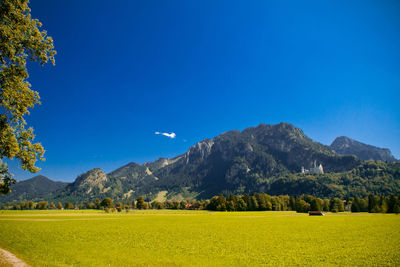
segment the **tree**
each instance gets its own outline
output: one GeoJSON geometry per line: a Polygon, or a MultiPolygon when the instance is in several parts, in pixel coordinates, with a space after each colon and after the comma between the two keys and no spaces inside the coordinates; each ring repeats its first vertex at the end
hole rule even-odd
{"type": "Polygon", "coordinates": [[[55,63],[54,57],[56,53],[54,49],[52,38],[48,36],[46,31],[40,29],[42,25],[39,20],[31,18],[30,9],[28,5],[29,0],[1,0],[0,5],[0,61],[2,65],[0,71],[0,167],[0,194],[6,194],[10,192],[10,186],[16,182],[9,170],[7,164],[2,161],[6,158],[11,159],[16,158],[20,163],[22,169],[27,170],[34,173],[40,170],[35,164],[37,160],[43,160],[44,150],[40,143],[34,143],[34,137],[33,128],[25,129],[26,123],[24,117],[35,104],[40,104],[40,98],[38,92],[31,89],[31,84],[27,81],[28,75],[26,58],[32,61],[38,61],[42,66],[49,61],[54,65],[55,63]]]}
{"type": "Polygon", "coordinates": [[[216,210],[219,211],[226,211],[226,201],[225,197],[221,194],[217,197],[217,205],[216,210]]]}
{"type": "Polygon", "coordinates": [[[296,212],[303,213],[305,213],[309,211],[310,209],[310,204],[305,201],[306,200],[301,199],[297,199],[296,202],[296,212]]]}
{"type": "Polygon", "coordinates": [[[32,201],[28,201],[27,204],[29,209],[33,209],[35,205],[36,204],[32,201]]]}
{"type": "Polygon", "coordinates": [[[186,209],[187,201],[183,200],[180,202],[179,209],[186,209]]]}
{"type": "Polygon", "coordinates": [[[312,200],[310,206],[310,210],[313,211],[322,211],[322,209],[319,199],[315,198],[313,199],[312,200]]]}
{"type": "Polygon", "coordinates": [[[394,206],[393,211],[394,213],[399,214],[400,212],[400,207],[399,203],[396,203],[394,206]]]}
{"type": "Polygon", "coordinates": [[[245,201],[240,197],[237,198],[236,206],[235,204],[237,211],[246,211],[247,207],[247,205],[245,201]]]}
{"type": "Polygon", "coordinates": [[[375,196],[371,194],[368,197],[368,212],[372,213],[376,213],[381,211],[380,210],[378,203],[378,198],[375,196]]]}
{"type": "Polygon", "coordinates": [[[72,209],[73,207],[72,203],[67,201],[64,205],[64,208],[67,209],[72,209]]]}
{"type": "Polygon", "coordinates": [[[106,198],[102,200],[101,205],[102,207],[107,208],[112,208],[114,207],[114,203],[112,199],[108,197],[106,197],[106,198]]]}
{"type": "Polygon", "coordinates": [[[330,208],[331,211],[334,212],[343,212],[344,210],[344,205],[342,200],[338,198],[333,198],[330,202],[331,207],[330,208]]]}
{"type": "Polygon", "coordinates": [[[163,204],[158,201],[154,200],[155,201],[151,202],[151,208],[154,209],[162,209],[163,206],[161,205],[163,204]]]}
{"type": "Polygon", "coordinates": [[[116,204],[117,207],[117,211],[120,212],[123,210],[123,204],[121,202],[117,202],[117,206],[116,204]]]}
{"type": "Polygon", "coordinates": [[[91,202],[87,202],[85,205],[86,208],[89,209],[94,209],[95,208],[95,204],[91,202]]]}
{"type": "Polygon", "coordinates": [[[147,207],[146,202],[145,204],[144,198],[143,196],[139,196],[137,200],[136,207],[138,209],[146,209],[147,207]]]}
{"type": "Polygon", "coordinates": [[[323,211],[327,211],[326,212],[330,210],[329,206],[330,208],[330,200],[328,199],[324,199],[323,204],[323,211]]]}
{"type": "Polygon", "coordinates": [[[47,210],[48,204],[48,202],[46,201],[42,201],[37,204],[37,209],[42,210],[47,210]]]}
{"type": "Polygon", "coordinates": [[[250,205],[248,209],[252,211],[254,211],[258,210],[259,206],[258,205],[257,198],[255,196],[251,196],[250,199],[250,205]]]}
{"type": "Polygon", "coordinates": [[[351,212],[360,212],[361,210],[359,202],[360,202],[358,197],[357,197],[352,201],[351,208],[351,212]]]}
{"type": "Polygon", "coordinates": [[[127,204],[126,203],[124,207],[126,212],[128,213],[130,209],[130,206],[127,204]]]}
{"type": "Polygon", "coordinates": [[[98,199],[96,199],[94,203],[96,209],[100,209],[101,205],[101,201],[98,199]]]}

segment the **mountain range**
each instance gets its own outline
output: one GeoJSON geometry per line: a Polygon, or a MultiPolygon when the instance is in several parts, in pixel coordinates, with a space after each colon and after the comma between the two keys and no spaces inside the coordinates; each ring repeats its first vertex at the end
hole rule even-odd
{"type": "Polygon", "coordinates": [[[23,181],[13,186],[11,194],[0,197],[0,201],[27,200],[70,201],[74,202],[91,201],[97,198],[111,197],[115,199],[128,201],[143,194],[148,200],[183,199],[204,199],[219,194],[240,194],[256,192],[265,192],[271,194],[312,194],[321,197],[364,196],[370,193],[400,193],[400,165],[387,149],[382,149],[361,143],[345,137],[338,137],[330,147],[313,141],[304,134],[302,130],[287,123],[273,125],[262,124],[239,131],[229,131],[210,139],[206,139],[189,148],[187,152],[172,159],[161,158],[153,162],[147,162],[141,165],[133,162],[119,168],[107,174],[97,167],[80,175],[71,183],[54,182],[42,176],[23,181]],[[302,168],[312,170],[315,165],[321,165],[325,173],[301,173],[302,168]],[[365,159],[378,161],[365,161],[365,159]]]}

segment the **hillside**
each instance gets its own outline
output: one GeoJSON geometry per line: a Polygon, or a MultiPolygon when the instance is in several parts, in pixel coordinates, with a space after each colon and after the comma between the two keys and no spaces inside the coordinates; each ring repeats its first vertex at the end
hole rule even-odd
{"type": "Polygon", "coordinates": [[[14,200],[38,200],[46,198],[47,199],[52,197],[54,192],[58,190],[64,189],[68,184],[63,182],[53,181],[43,175],[39,175],[27,180],[21,181],[11,187],[12,194],[4,195],[0,195],[0,201],[3,202],[14,200]]]}
{"type": "Polygon", "coordinates": [[[396,160],[388,148],[381,148],[359,142],[350,138],[343,136],[336,138],[332,143],[330,147],[337,153],[343,155],[354,155],[364,160],[378,160],[388,162],[395,162],[396,160]]]}

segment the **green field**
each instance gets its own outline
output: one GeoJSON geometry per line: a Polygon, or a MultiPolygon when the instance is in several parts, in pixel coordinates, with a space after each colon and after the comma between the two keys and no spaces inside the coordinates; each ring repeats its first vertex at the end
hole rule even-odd
{"type": "Polygon", "coordinates": [[[344,266],[381,265],[400,266],[400,215],[380,214],[329,214],[323,217],[312,217],[291,212],[227,212],[150,210],[116,214],[106,214],[99,211],[4,211],[0,213],[0,247],[13,253],[32,266],[196,266],[232,265],[236,266],[275,265],[337,265],[344,266]]]}

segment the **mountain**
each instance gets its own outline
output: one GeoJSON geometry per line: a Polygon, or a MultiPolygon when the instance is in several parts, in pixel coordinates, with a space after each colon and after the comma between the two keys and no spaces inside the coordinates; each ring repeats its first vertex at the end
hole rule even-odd
{"type": "Polygon", "coordinates": [[[274,125],[262,124],[239,131],[235,130],[223,133],[211,139],[206,139],[189,148],[187,152],[171,159],[161,158],[153,162],[147,162],[141,165],[133,162],[119,168],[107,174],[98,168],[90,170],[78,176],[74,182],[50,193],[46,199],[50,201],[62,201],[81,202],[108,197],[121,201],[129,201],[143,194],[147,200],[160,199],[205,199],[221,193],[226,194],[241,194],[257,192],[264,192],[270,194],[289,194],[293,195],[310,194],[320,197],[365,196],[370,194],[400,193],[400,163],[392,163],[363,161],[354,155],[339,155],[330,147],[314,141],[305,135],[302,130],[287,123],[281,123],[274,125]],[[316,165],[320,165],[325,173],[314,173],[316,165]],[[302,169],[312,170],[302,173],[302,169]]]}
{"type": "Polygon", "coordinates": [[[29,179],[21,181],[14,185],[12,185],[11,189],[12,193],[5,195],[0,196],[0,201],[4,202],[12,200],[38,200],[51,197],[52,194],[58,190],[64,189],[68,184],[63,182],[53,181],[43,175],[39,175],[29,179]]]}
{"type": "Polygon", "coordinates": [[[396,160],[388,148],[381,148],[359,142],[350,138],[342,136],[335,139],[330,146],[332,150],[339,154],[344,155],[354,155],[364,160],[377,160],[389,162],[395,162],[396,160]]]}
{"type": "Polygon", "coordinates": [[[302,130],[286,123],[281,123],[276,125],[261,124],[257,127],[250,127],[241,132],[236,130],[224,133],[212,139],[203,140],[190,148],[186,153],[171,160],[171,163],[153,171],[153,174],[160,179],[153,182],[151,187],[159,190],[178,191],[185,189],[199,193],[199,197],[206,198],[219,193],[248,193],[268,190],[269,183],[273,177],[277,177],[287,174],[300,172],[302,167],[311,168],[314,162],[322,165],[326,172],[340,172],[349,170],[359,165],[361,161],[353,156],[340,156],[333,152],[329,147],[313,141],[303,134],[302,130]]]}
{"type": "Polygon", "coordinates": [[[73,183],[68,184],[64,189],[57,192],[55,192],[55,197],[58,198],[70,200],[79,199],[83,197],[88,199],[97,197],[97,196],[101,195],[106,191],[105,184],[108,180],[107,176],[100,168],[95,168],[84,173],[78,176],[73,183]]]}
{"type": "Polygon", "coordinates": [[[142,164],[130,163],[106,175],[99,169],[92,170],[82,175],[62,193],[59,197],[74,197],[97,198],[111,197],[115,199],[129,199],[143,194],[149,199],[155,199],[160,192],[166,192],[168,198],[178,195],[182,198],[208,198],[218,193],[230,194],[248,193],[255,192],[268,192],[271,187],[271,183],[283,175],[299,173],[303,167],[310,169],[314,163],[322,164],[326,172],[341,172],[350,170],[358,166],[361,162],[358,158],[351,156],[340,156],[333,152],[329,147],[316,142],[305,136],[302,130],[286,123],[281,123],[276,125],[269,125],[261,124],[257,127],[247,128],[241,132],[237,130],[226,132],[212,139],[206,139],[189,148],[187,152],[172,159],[161,158],[155,161],[142,164]]]}

